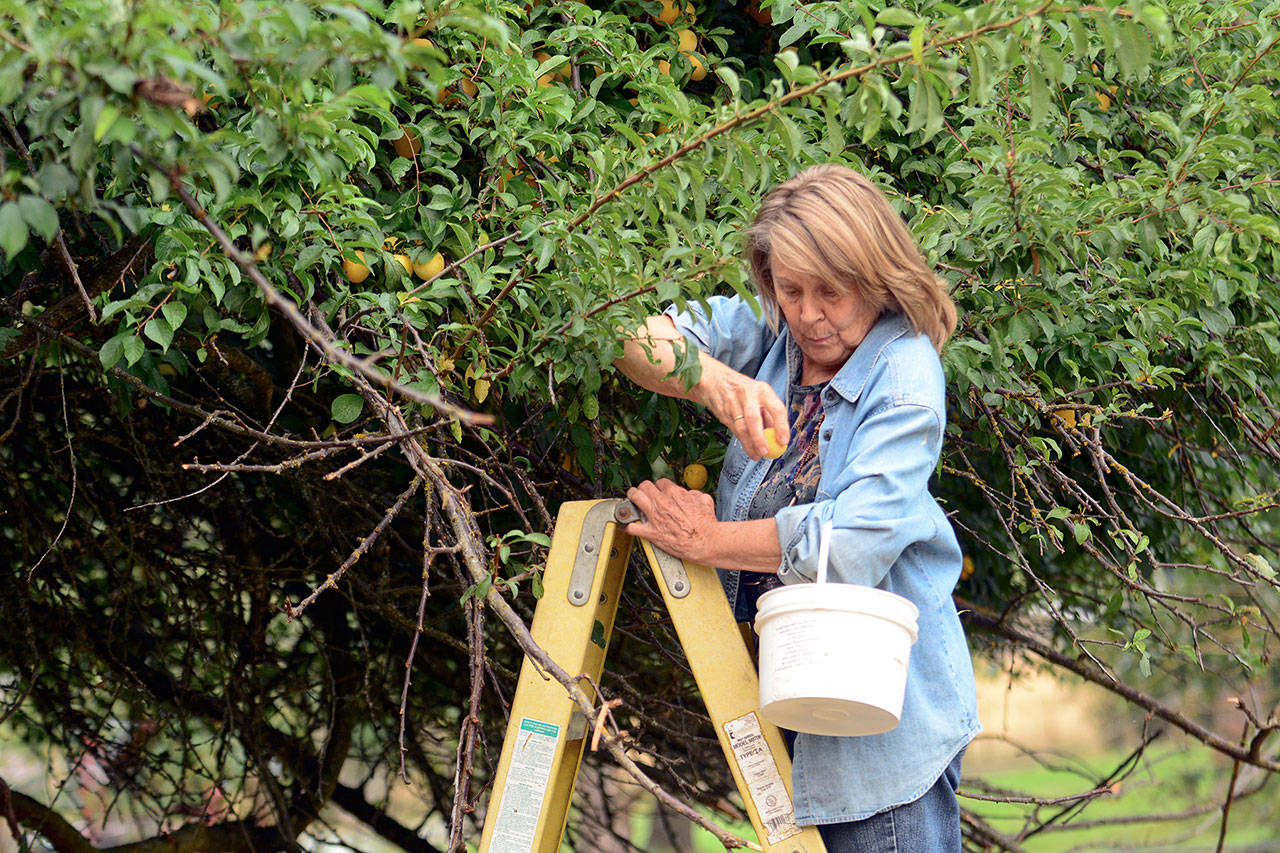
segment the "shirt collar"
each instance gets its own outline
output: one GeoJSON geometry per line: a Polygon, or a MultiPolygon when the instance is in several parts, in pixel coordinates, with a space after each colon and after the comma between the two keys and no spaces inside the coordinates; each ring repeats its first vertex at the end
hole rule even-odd
{"type": "MultiPolygon", "coordinates": [[[[909,321],[902,313],[888,313],[881,316],[837,373],[828,383],[828,387],[852,402],[858,399],[878,358],[888,344],[902,336],[914,333],[909,321]]],[[[801,357],[800,350],[789,330],[784,326],[787,343],[786,347],[789,375],[793,377],[798,376],[798,365],[792,361],[801,357]]]]}

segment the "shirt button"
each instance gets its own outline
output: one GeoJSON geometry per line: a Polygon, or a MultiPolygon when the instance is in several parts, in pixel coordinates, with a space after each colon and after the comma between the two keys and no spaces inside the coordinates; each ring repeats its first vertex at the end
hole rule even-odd
{"type": "Polygon", "coordinates": [[[832,436],[832,430],[828,429],[823,432],[823,439],[829,441],[832,436]]]}

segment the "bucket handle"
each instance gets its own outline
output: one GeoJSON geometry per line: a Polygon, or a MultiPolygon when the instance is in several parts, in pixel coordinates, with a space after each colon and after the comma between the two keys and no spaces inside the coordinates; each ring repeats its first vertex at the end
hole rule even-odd
{"type": "Polygon", "coordinates": [[[818,567],[816,579],[816,583],[822,584],[827,582],[830,542],[833,524],[831,520],[827,520],[823,524],[820,535],[818,558],[818,567]]]}

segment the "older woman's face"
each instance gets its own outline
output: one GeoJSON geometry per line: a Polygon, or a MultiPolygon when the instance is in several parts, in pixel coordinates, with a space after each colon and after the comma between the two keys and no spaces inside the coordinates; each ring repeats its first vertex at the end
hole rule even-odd
{"type": "Polygon", "coordinates": [[[771,257],[770,264],[776,297],[787,324],[803,355],[802,384],[808,385],[828,380],[836,374],[873,326],[877,318],[858,296],[837,291],[819,279],[788,267],[771,257]]]}

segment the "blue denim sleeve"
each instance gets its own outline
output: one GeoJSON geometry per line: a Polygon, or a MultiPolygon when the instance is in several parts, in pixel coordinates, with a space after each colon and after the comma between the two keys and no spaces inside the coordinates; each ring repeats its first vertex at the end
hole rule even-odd
{"type": "Polygon", "coordinates": [[[745,300],[740,297],[712,296],[706,300],[708,311],[702,304],[690,302],[682,312],[670,305],[663,313],[672,318],[678,330],[701,351],[741,373],[754,377],[765,355],[777,336],[762,316],[745,300]]]}
{"type": "Polygon", "coordinates": [[[784,583],[812,582],[817,575],[820,532],[826,520],[833,520],[828,580],[872,586],[878,585],[907,546],[937,535],[936,505],[928,491],[928,480],[934,471],[940,451],[943,429],[942,416],[931,406],[912,402],[885,404],[867,416],[857,428],[844,463],[835,480],[837,488],[832,498],[782,509],[775,518],[783,555],[778,575],[784,583]]]}

